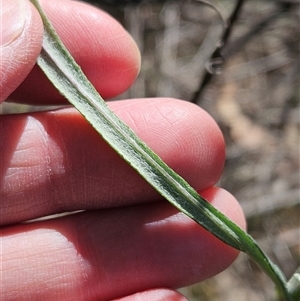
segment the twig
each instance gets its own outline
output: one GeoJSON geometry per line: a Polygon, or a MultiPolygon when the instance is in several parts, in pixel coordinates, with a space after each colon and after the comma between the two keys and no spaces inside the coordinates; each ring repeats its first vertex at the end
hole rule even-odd
{"type": "Polygon", "coordinates": [[[239,38],[231,44],[227,46],[226,43],[232,31],[233,25],[236,20],[244,2],[244,0],[239,0],[231,16],[230,21],[230,26],[225,30],[221,39],[222,43],[218,45],[216,49],[211,56],[210,60],[208,60],[206,68],[206,72],[202,81],[199,86],[198,90],[194,94],[190,102],[199,103],[200,96],[215,74],[220,74],[224,64],[227,60],[239,51],[242,46],[243,46],[253,37],[267,25],[272,21],[276,19],[283,11],[287,11],[296,4],[292,2],[281,2],[280,5],[280,9],[279,9],[268,16],[260,22],[246,34],[240,38],[239,38]]]}
{"type": "Polygon", "coordinates": [[[281,4],[282,8],[275,12],[274,12],[261,21],[244,35],[236,40],[236,41],[229,45],[225,48],[225,46],[222,50],[222,56],[224,60],[227,60],[235,54],[240,50],[240,46],[242,46],[263,29],[271,22],[277,18],[282,12],[290,8],[291,4],[289,3],[287,4],[281,4]]]}
{"type": "Polygon", "coordinates": [[[223,27],[224,29],[228,28],[229,24],[229,18],[226,18],[218,7],[214,4],[208,1],[204,0],[190,0],[193,1],[199,2],[214,9],[218,14],[223,23],[223,27]]]}
{"type": "Polygon", "coordinates": [[[202,82],[199,88],[194,94],[190,102],[197,103],[199,98],[203,90],[211,80],[213,76],[214,73],[218,73],[220,69],[224,62],[224,60],[221,54],[221,51],[226,44],[228,39],[230,35],[234,24],[245,1],[246,0],[238,0],[236,4],[235,8],[232,13],[228,22],[227,21],[228,26],[225,29],[222,36],[219,44],[211,56],[211,58],[208,62],[207,66],[206,67],[206,73],[202,82]]]}

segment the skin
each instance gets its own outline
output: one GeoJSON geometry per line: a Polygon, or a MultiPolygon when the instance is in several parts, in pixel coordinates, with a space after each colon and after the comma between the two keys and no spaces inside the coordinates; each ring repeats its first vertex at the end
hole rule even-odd
{"type": "MultiPolygon", "coordinates": [[[[13,300],[117,300],[121,301],[156,300],[187,300],[173,289],[204,280],[222,271],[232,263],[239,252],[221,242],[166,202],[99,137],[75,109],[69,107],[56,111],[0,116],[0,226],[0,300],[13,300]],[[75,210],[84,210],[68,216],[56,216],[50,219],[38,219],[44,216],[75,210]]],[[[181,100],[156,98],[126,100],[109,103],[110,107],[168,164],[180,174],[212,204],[244,229],[245,223],[242,211],[234,197],[223,189],[214,186],[222,173],[225,155],[223,137],[214,120],[199,107],[181,100]]],[[[104,12],[82,3],[66,0],[42,1],[43,6],[63,41],[89,78],[104,97],[118,95],[132,84],[138,73],[140,65],[140,56],[134,41],[119,24],[104,12]]],[[[43,105],[65,102],[34,64],[41,48],[42,24],[38,14],[30,3],[24,0],[28,9],[24,30],[12,41],[1,48],[1,101],[5,101],[9,95],[10,101],[43,105]]]]}

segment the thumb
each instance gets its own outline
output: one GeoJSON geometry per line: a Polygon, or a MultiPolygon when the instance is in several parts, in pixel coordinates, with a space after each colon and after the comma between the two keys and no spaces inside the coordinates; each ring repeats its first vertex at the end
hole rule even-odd
{"type": "Polygon", "coordinates": [[[43,29],[42,22],[38,13],[33,6],[28,0],[1,0],[0,5],[0,88],[0,103],[2,103],[19,85],[26,77],[33,67],[36,61],[38,55],[41,49],[43,29]]]}

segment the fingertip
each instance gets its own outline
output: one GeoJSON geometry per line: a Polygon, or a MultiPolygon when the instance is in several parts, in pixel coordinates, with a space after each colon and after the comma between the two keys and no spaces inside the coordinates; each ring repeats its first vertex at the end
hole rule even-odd
{"type": "MultiPolygon", "coordinates": [[[[207,259],[203,262],[202,271],[202,277],[196,278],[196,281],[201,281],[216,275],[230,266],[235,260],[239,254],[241,252],[222,241],[211,233],[203,228],[201,228],[202,235],[200,244],[205,247],[202,251],[200,262],[203,257],[207,259]]],[[[241,207],[235,197],[227,191],[218,187],[211,187],[199,193],[204,198],[218,210],[221,212],[238,226],[245,231],[246,229],[246,222],[244,214],[241,207]]],[[[197,275],[201,275],[200,271],[197,275]]]]}
{"type": "Polygon", "coordinates": [[[165,289],[162,288],[158,289],[153,289],[141,292],[128,296],[112,300],[115,301],[163,301],[161,300],[168,301],[187,301],[187,299],[181,294],[180,293],[170,289],[165,289]]]}
{"type": "Polygon", "coordinates": [[[189,182],[189,184],[199,190],[204,190],[216,184],[222,173],[225,160],[225,145],[222,133],[214,119],[205,111],[198,106],[189,102],[171,98],[150,98],[146,99],[134,99],[122,101],[116,101],[109,103],[114,112],[129,125],[142,140],[170,166],[178,173],[189,182]]]}
{"type": "MultiPolygon", "coordinates": [[[[107,99],[122,93],[130,87],[136,78],[139,72],[141,59],[137,45],[129,34],[118,21],[105,12],[89,4],[77,1],[55,0],[57,1],[41,1],[42,6],[60,38],[75,60],[103,98],[107,99]]],[[[38,67],[35,67],[24,82],[13,95],[13,100],[19,102],[24,102],[34,104],[59,104],[67,102],[64,96],[60,95],[38,67]]]]}
{"type": "Polygon", "coordinates": [[[201,196],[208,201],[231,220],[238,225],[241,229],[246,230],[247,226],[245,216],[241,207],[239,203],[235,197],[230,193],[224,189],[219,187],[210,187],[210,188],[200,192],[201,196]]]}
{"type": "Polygon", "coordinates": [[[4,30],[16,30],[15,35],[12,33],[9,38],[11,39],[1,47],[1,53],[0,76],[1,80],[0,87],[1,92],[0,97],[0,103],[7,99],[12,92],[17,88],[26,77],[34,66],[41,49],[42,42],[43,28],[42,21],[38,13],[31,3],[27,1],[6,1],[2,3],[3,6],[7,4],[7,11],[5,6],[2,13],[2,17],[5,16],[7,24],[4,30]],[[10,14],[10,10],[16,11],[20,13],[17,17],[19,19],[23,19],[22,29],[20,26],[16,26],[16,14],[10,14]]]}

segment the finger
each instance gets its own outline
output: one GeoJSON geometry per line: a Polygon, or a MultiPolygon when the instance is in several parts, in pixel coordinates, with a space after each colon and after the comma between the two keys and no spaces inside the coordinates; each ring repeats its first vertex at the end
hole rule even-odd
{"type": "MultiPolygon", "coordinates": [[[[0,152],[1,156],[0,167],[0,215],[2,224],[14,223],[54,213],[84,209],[93,209],[120,206],[136,203],[152,201],[159,198],[157,193],[126,163],[107,145],[75,109],[65,109],[56,111],[14,116],[2,116],[0,120],[0,152]]],[[[110,103],[111,108],[169,165],[197,189],[203,190],[215,184],[218,180],[222,171],[224,162],[224,143],[222,135],[214,120],[205,112],[197,106],[187,102],[171,99],[147,99],[143,100],[130,100],[110,103]]]]}
{"type": "MultiPolygon", "coordinates": [[[[66,46],[89,79],[104,98],[112,97],[121,93],[127,89],[134,81],[139,71],[140,65],[140,55],[136,45],[130,36],[118,22],[106,13],[94,7],[81,2],[65,0],[45,1],[41,3],[58,34],[66,46]]],[[[15,101],[28,103],[43,104],[54,104],[61,103],[66,101],[53,87],[43,74],[39,68],[35,67],[27,78],[12,96],[15,101]]]]}
{"type": "Polygon", "coordinates": [[[169,289],[151,289],[153,290],[149,290],[142,292],[136,293],[136,294],[116,299],[112,300],[115,301],[187,301],[187,300],[184,296],[177,292],[169,289]]]}
{"type": "MultiPolygon", "coordinates": [[[[159,287],[177,288],[199,282],[220,272],[231,264],[237,255],[237,251],[226,245],[166,202],[159,202],[91,212],[85,212],[50,220],[4,228],[1,233],[1,253],[2,263],[0,267],[3,276],[1,289],[3,300],[9,300],[8,296],[14,291],[14,300],[108,300],[159,287]]],[[[234,198],[226,191],[216,188],[211,188],[205,193],[210,202],[231,219],[244,226],[243,216],[240,208],[234,198]]]]}
{"type": "Polygon", "coordinates": [[[1,11],[0,56],[0,104],[14,91],[25,78],[33,67],[41,48],[43,29],[41,20],[37,12],[27,0],[3,0],[0,5],[1,7],[1,11]]]}

